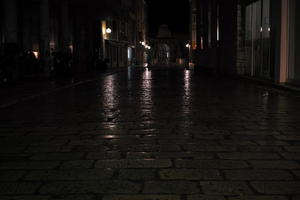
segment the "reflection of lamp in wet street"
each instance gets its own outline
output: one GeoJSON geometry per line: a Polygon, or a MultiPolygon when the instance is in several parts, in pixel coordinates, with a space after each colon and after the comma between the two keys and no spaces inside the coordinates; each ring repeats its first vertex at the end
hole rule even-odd
{"type": "Polygon", "coordinates": [[[107,34],[113,33],[112,32],[111,28],[107,28],[106,31],[107,34]]]}
{"type": "Polygon", "coordinates": [[[192,44],[188,43],[186,44],[186,48],[188,48],[188,59],[187,57],[188,61],[187,60],[188,67],[189,67],[191,63],[191,45],[192,44]]]}

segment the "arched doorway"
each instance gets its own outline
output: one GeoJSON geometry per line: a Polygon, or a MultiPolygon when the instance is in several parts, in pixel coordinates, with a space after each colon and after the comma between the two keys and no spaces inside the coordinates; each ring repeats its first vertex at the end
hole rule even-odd
{"type": "Polygon", "coordinates": [[[169,45],[168,45],[165,43],[164,43],[159,46],[159,50],[158,59],[159,63],[164,64],[169,64],[170,60],[170,49],[169,45]]]}

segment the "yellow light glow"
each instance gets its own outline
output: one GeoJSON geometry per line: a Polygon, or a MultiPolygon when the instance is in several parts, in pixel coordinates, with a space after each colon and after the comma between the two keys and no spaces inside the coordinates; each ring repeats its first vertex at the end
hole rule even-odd
{"type": "Polygon", "coordinates": [[[102,22],[102,34],[104,39],[107,39],[107,35],[106,30],[107,29],[106,22],[104,19],[102,22]]]}

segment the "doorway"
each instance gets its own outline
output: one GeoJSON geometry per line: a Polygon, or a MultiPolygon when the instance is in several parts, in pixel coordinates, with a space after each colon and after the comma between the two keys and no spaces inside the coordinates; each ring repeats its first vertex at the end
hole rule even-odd
{"type": "Polygon", "coordinates": [[[258,0],[245,5],[245,15],[244,19],[245,29],[245,48],[248,72],[252,76],[254,76],[269,79],[273,78],[270,63],[271,52],[270,49],[271,45],[270,41],[270,34],[271,30],[270,23],[270,0],[258,0]]]}

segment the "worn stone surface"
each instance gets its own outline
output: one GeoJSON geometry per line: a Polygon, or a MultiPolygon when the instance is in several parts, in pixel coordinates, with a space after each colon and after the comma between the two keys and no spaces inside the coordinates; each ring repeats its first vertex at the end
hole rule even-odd
{"type": "Polygon", "coordinates": [[[42,186],[39,192],[42,194],[84,194],[88,193],[107,194],[134,194],[138,193],[140,189],[140,185],[138,184],[126,181],[93,181],[85,182],[87,181],[78,182],[72,181],[74,182],[54,182],[46,184],[42,186]]]}
{"type": "Polygon", "coordinates": [[[267,169],[300,169],[300,164],[298,162],[294,161],[283,160],[275,161],[269,161],[265,160],[263,161],[250,161],[254,168],[267,169]]]}
{"type": "Polygon", "coordinates": [[[205,194],[214,195],[216,194],[221,195],[241,195],[241,196],[253,193],[249,187],[246,182],[241,182],[217,181],[211,181],[209,182],[200,182],[201,187],[203,191],[205,194]]]}
{"type": "Polygon", "coordinates": [[[20,194],[18,195],[25,194],[31,194],[35,193],[35,192],[41,184],[39,183],[21,182],[0,182],[0,193],[1,195],[6,194],[20,194]]]}
{"type": "Polygon", "coordinates": [[[264,194],[278,194],[285,195],[300,194],[300,189],[299,191],[300,185],[300,183],[296,181],[275,181],[273,182],[251,182],[251,184],[257,192],[264,194]]]}
{"type": "Polygon", "coordinates": [[[176,160],[175,162],[175,166],[178,168],[190,168],[194,169],[194,168],[213,169],[236,169],[247,168],[249,167],[247,163],[243,161],[238,161],[220,160],[176,160]]]}
{"type": "Polygon", "coordinates": [[[228,170],[224,171],[225,177],[230,180],[244,180],[242,181],[251,180],[293,180],[293,175],[290,173],[286,171],[282,170],[269,170],[271,169],[265,170],[260,170],[252,169],[250,170],[228,170]]]}
{"type": "Polygon", "coordinates": [[[225,200],[225,197],[224,196],[210,195],[188,195],[187,198],[187,200],[225,200]]]}
{"type": "Polygon", "coordinates": [[[50,197],[49,196],[35,195],[23,195],[19,196],[0,196],[0,199],[3,200],[50,200],[50,197]]]}
{"type": "Polygon", "coordinates": [[[78,169],[80,170],[59,170],[39,171],[32,171],[23,179],[30,181],[55,181],[60,180],[64,181],[73,180],[99,180],[108,179],[112,177],[114,172],[111,170],[103,169],[105,170],[99,169],[86,169],[82,171],[82,169],[78,169]]]}
{"type": "Polygon", "coordinates": [[[131,160],[103,160],[96,162],[95,167],[98,168],[167,168],[172,166],[172,164],[171,160],[163,159],[165,160],[149,159],[136,159],[138,160],[133,159],[131,160]]]}
{"type": "Polygon", "coordinates": [[[179,200],[182,198],[178,195],[107,195],[103,197],[102,200],[179,200]]]}
{"type": "Polygon", "coordinates": [[[143,193],[148,194],[193,194],[198,193],[201,191],[200,190],[195,182],[183,181],[155,181],[151,182],[145,182],[143,193]]]}
{"type": "Polygon", "coordinates": [[[0,110],[0,200],[7,200],[299,200],[300,168],[299,136],[300,130],[300,107],[298,99],[273,90],[269,91],[264,87],[229,79],[219,79],[203,76],[192,70],[185,70],[179,67],[154,67],[147,70],[143,68],[132,68],[127,71],[103,77],[93,81],[27,101],[22,102],[0,110]]]}
{"type": "Polygon", "coordinates": [[[251,196],[245,196],[235,197],[231,197],[230,200],[288,200],[288,197],[283,196],[265,195],[267,196],[259,195],[253,195],[251,196]]]}
{"type": "Polygon", "coordinates": [[[85,169],[92,168],[95,161],[93,160],[78,160],[74,159],[76,160],[64,161],[63,161],[59,167],[59,168],[64,169],[85,169]]]}
{"type": "Polygon", "coordinates": [[[222,178],[220,175],[219,171],[215,170],[195,169],[168,169],[164,170],[160,170],[160,178],[163,180],[221,180],[222,178]]]}
{"type": "Polygon", "coordinates": [[[119,177],[120,179],[129,180],[153,180],[157,178],[155,170],[143,169],[121,169],[119,172],[119,177]]]}
{"type": "Polygon", "coordinates": [[[0,181],[16,181],[22,178],[26,173],[26,171],[18,171],[14,170],[16,171],[0,171],[0,181]]]}

